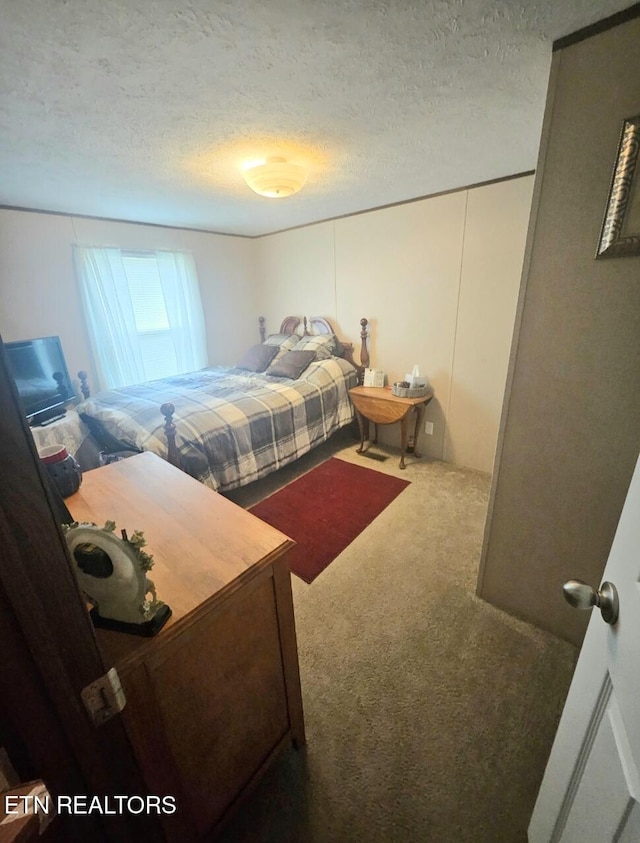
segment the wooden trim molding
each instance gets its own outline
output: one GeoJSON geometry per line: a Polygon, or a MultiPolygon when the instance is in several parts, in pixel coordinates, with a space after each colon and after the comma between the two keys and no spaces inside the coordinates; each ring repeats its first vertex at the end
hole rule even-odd
{"type": "Polygon", "coordinates": [[[636,3],[628,8],[554,41],[552,48],[554,52],[568,47],[594,36],[602,33],[636,18],[640,17],[640,3],[636,3]]]}
{"type": "Polygon", "coordinates": [[[91,215],[74,213],[70,211],[56,211],[38,208],[4,205],[0,204],[0,210],[44,214],[55,216],[63,216],[69,218],[88,219],[106,222],[155,227],[183,231],[190,231],[221,236],[252,240],[285,232],[360,215],[455,193],[474,189],[533,175],[533,169],[476,183],[464,185],[387,204],[353,211],[340,215],[319,219],[282,229],[278,229],[257,234],[245,234],[181,226],[171,225],[135,220],[112,218],[107,218],[91,215]]]}

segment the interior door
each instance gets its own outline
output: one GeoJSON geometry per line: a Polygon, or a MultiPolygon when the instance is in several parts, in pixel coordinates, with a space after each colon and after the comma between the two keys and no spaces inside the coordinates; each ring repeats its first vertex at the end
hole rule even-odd
{"type": "MultiPolygon", "coordinates": [[[[22,778],[43,778],[54,800],[58,796],[83,796],[144,793],[144,782],[120,718],[115,718],[98,728],[93,726],[81,702],[81,689],[102,675],[106,668],[99,651],[92,626],[73,573],[66,545],[54,513],[54,502],[46,483],[6,362],[4,348],[0,339],[0,648],[0,735],[15,751],[11,757],[22,778]]],[[[66,841],[154,841],[163,839],[157,816],[123,814],[104,818],[97,814],[73,816],[61,813],[55,821],[60,838],[66,841]]]]}
{"type": "Polygon", "coordinates": [[[619,599],[619,616],[616,625],[605,624],[598,608],[594,608],[529,828],[529,840],[533,843],[552,841],[584,843],[632,843],[640,840],[640,458],[632,479],[603,578],[616,586],[619,599]]]}

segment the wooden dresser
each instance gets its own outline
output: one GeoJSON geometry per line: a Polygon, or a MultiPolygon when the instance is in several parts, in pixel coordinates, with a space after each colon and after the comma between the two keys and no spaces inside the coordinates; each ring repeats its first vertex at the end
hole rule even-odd
{"type": "Polygon", "coordinates": [[[219,826],[236,801],[256,781],[274,756],[291,741],[299,747],[305,739],[293,610],[287,551],[294,543],[278,531],[154,455],[147,453],[86,473],[80,491],[65,501],[74,518],[80,521],[115,521],[118,529],[143,530],[155,563],[149,575],[156,585],[158,597],[170,605],[173,615],[158,636],[148,639],[105,630],[96,630],[106,667],[116,666],[127,700],[122,716],[144,775],[149,794],[175,796],[178,810],[162,818],[169,841],[195,840],[219,826]]]}

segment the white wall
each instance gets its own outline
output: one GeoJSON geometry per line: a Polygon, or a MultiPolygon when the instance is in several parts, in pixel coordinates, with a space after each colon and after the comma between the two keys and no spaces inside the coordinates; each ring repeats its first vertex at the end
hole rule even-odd
{"type": "MultiPolygon", "coordinates": [[[[523,177],[259,238],[257,261],[260,284],[260,309],[267,318],[267,331],[274,332],[286,314],[324,316],[336,324],[340,337],[359,343],[359,319],[367,316],[371,326],[370,348],[372,365],[385,369],[390,382],[403,377],[416,362],[434,385],[435,397],[426,410],[426,419],[435,423],[433,436],[423,436],[422,448],[428,455],[488,472],[492,470],[523,258],[533,181],[533,177],[523,177]]],[[[381,432],[387,442],[399,443],[399,431],[396,426],[381,432]]]]}
{"type": "MultiPolygon", "coordinates": [[[[340,336],[359,345],[360,317],[368,317],[371,326],[370,347],[372,365],[385,369],[391,382],[402,378],[416,362],[435,387],[435,397],[427,408],[426,419],[434,422],[434,434],[422,438],[422,450],[429,456],[488,472],[492,470],[521,270],[533,178],[523,177],[309,226],[253,240],[185,230],[40,213],[0,210],[0,331],[5,341],[52,334],[60,335],[72,375],[84,367],[95,380],[72,262],[72,243],[138,249],[190,249],[196,260],[206,320],[210,363],[232,365],[257,338],[257,317],[265,314],[268,332],[276,332],[285,315],[325,316],[334,323],[340,336]]],[[[399,444],[398,426],[381,431],[382,440],[399,444]]]]}
{"type": "Polygon", "coordinates": [[[492,471],[507,374],[533,187],[533,176],[525,179],[506,181],[468,192],[468,198],[455,341],[443,458],[456,464],[492,471]]]}
{"type": "Polygon", "coordinates": [[[91,383],[96,383],[72,261],[72,243],[138,249],[171,249],[192,251],[195,259],[205,314],[210,362],[224,364],[235,363],[249,345],[258,341],[258,332],[255,287],[255,242],[247,239],[185,230],[40,213],[0,210],[0,333],[5,341],[52,335],[60,335],[72,377],[80,369],[88,369],[91,383]]]}

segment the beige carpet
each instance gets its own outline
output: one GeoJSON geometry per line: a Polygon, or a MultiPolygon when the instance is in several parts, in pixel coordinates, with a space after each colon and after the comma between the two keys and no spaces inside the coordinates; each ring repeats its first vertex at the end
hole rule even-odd
{"type": "Polygon", "coordinates": [[[409,479],[412,483],[310,586],[292,577],[308,744],[303,751],[288,750],[275,764],[229,824],[222,839],[228,843],[251,841],[287,843],[390,843],[404,841],[433,841],[437,843],[507,843],[526,840],[526,829],[576,659],[575,648],[480,601],[474,595],[490,481],[486,475],[433,461],[408,459],[406,472],[398,471],[396,450],[377,447],[372,451],[390,456],[384,463],[359,457],[350,435],[342,433],[289,469],[229,496],[246,507],[331,455],[409,479]]]}

